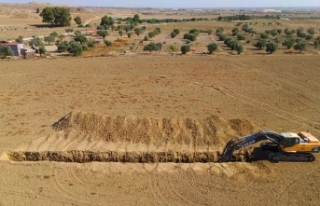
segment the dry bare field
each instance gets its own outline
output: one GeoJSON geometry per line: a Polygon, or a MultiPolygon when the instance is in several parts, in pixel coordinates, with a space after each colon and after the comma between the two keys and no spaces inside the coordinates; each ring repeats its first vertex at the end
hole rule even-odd
{"type": "MultiPolygon", "coordinates": [[[[256,145],[235,153],[236,162],[218,163],[218,158],[226,142],[230,139],[261,130],[273,130],[277,132],[295,132],[308,130],[320,139],[320,73],[318,51],[311,48],[302,54],[288,55],[283,47],[274,55],[258,54],[251,44],[245,45],[245,55],[236,56],[219,41],[220,51],[212,55],[205,54],[207,44],[218,39],[215,35],[200,34],[196,42],[191,44],[191,52],[185,56],[168,52],[170,44],[179,47],[183,42],[183,34],[194,28],[204,30],[224,27],[228,36],[237,22],[200,21],[183,23],[147,25],[147,30],[139,36],[135,35],[131,38],[120,37],[117,30],[105,38],[114,41],[113,48],[102,47],[86,52],[80,58],[62,57],[47,59],[41,58],[30,60],[0,60],[0,206],[15,205],[194,205],[318,205],[320,200],[320,155],[315,153],[316,161],[308,163],[282,162],[275,164],[261,158],[251,162],[246,161],[256,145]],[[150,40],[163,43],[162,51],[153,53],[143,52],[143,46],[150,41],[141,42],[144,36],[159,25],[163,33],[150,40]],[[171,38],[170,33],[176,27],[182,31],[176,38],[171,38]],[[60,121],[52,127],[62,117],[60,121]]],[[[19,36],[46,35],[54,31],[65,33],[65,28],[35,28],[33,24],[41,24],[41,20],[34,10],[48,5],[31,4],[25,5],[0,5],[0,39],[13,39],[19,36]]],[[[122,17],[133,16],[137,11],[128,9],[72,8],[72,17],[80,15],[83,22],[98,24],[103,15],[122,17]]],[[[282,27],[272,20],[254,20],[255,29],[259,32],[269,29],[282,28],[314,27],[318,37],[320,25],[318,21],[281,21],[282,27]]],[[[140,18],[182,18],[199,17],[216,18],[218,15],[183,12],[173,12],[138,10],[140,18]]],[[[246,35],[253,42],[257,37],[246,35]]],[[[86,37],[99,38],[94,35],[86,37]]],[[[74,22],[72,27],[76,30],[74,22]]]]}
{"type": "Polygon", "coordinates": [[[320,93],[318,56],[293,56],[151,56],[146,55],[94,58],[67,58],[8,61],[2,59],[0,69],[0,112],[0,158],[0,205],[7,205],[275,205],[319,205],[320,156],[316,154],[316,161],[309,163],[297,163],[283,162],[276,164],[263,160],[248,162],[217,163],[214,154],[210,163],[202,163],[198,156],[203,151],[218,155],[227,140],[263,129],[270,129],[278,132],[308,130],[317,137],[320,137],[320,93]],[[48,158],[65,161],[69,151],[76,151],[78,163],[47,161],[13,161],[12,152],[20,153],[15,160],[21,160],[29,152],[36,152],[28,160],[35,160],[48,158]],[[89,158],[84,151],[105,152],[112,151],[112,162],[95,162],[79,163],[89,158]],[[197,162],[182,163],[168,155],[171,151],[189,153],[197,162]],[[51,129],[52,124],[71,111],[71,119],[56,130],[51,129]],[[147,157],[143,161],[136,156],[144,152],[158,153],[151,162],[147,157]],[[159,155],[162,150],[165,156],[159,155]]]}

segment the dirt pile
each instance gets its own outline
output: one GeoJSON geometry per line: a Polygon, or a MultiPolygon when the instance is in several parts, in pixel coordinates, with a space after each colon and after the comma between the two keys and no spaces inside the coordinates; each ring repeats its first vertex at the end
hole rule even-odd
{"type": "MultiPolygon", "coordinates": [[[[186,118],[140,118],[133,116],[122,116],[112,117],[103,115],[73,111],[60,119],[52,125],[53,133],[46,137],[42,137],[34,141],[27,145],[24,145],[13,152],[8,153],[10,159],[18,161],[37,161],[46,160],[70,162],[89,162],[93,161],[112,162],[138,162],[142,163],[151,162],[214,162],[218,160],[219,155],[227,141],[232,138],[245,134],[251,133],[257,128],[247,120],[235,119],[227,121],[222,118],[212,115],[204,119],[186,118]]],[[[242,152],[237,155],[236,159],[243,159],[246,154],[242,152]]]]}

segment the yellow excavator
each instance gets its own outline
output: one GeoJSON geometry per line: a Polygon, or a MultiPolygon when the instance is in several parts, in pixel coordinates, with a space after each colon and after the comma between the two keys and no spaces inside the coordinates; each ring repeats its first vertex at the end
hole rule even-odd
{"type": "Polygon", "coordinates": [[[315,157],[311,153],[320,153],[320,142],[318,139],[308,132],[291,133],[278,133],[271,131],[261,131],[249,135],[237,138],[230,140],[226,145],[219,160],[221,162],[225,162],[232,161],[232,155],[234,151],[238,150],[258,142],[266,140],[271,140],[264,142],[260,145],[261,150],[269,150],[270,152],[267,158],[272,162],[286,161],[303,162],[310,162],[315,160],[315,157]]]}

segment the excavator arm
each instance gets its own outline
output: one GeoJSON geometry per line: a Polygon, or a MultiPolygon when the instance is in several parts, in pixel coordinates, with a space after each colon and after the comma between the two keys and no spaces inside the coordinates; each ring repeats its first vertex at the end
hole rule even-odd
{"type": "Polygon", "coordinates": [[[245,136],[237,138],[231,140],[227,143],[219,160],[221,162],[227,162],[231,160],[233,152],[240,149],[248,146],[260,141],[266,140],[270,140],[278,145],[283,138],[284,138],[282,135],[272,131],[261,131],[256,133],[255,133],[245,136]]]}

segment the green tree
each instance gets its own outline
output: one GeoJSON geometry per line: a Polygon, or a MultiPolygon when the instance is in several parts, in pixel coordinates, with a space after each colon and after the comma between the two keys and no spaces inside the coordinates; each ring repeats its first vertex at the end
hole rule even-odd
{"type": "Polygon", "coordinates": [[[40,14],[40,15],[43,19],[42,22],[49,23],[53,25],[54,23],[55,17],[54,8],[50,7],[45,7],[47,8],[44,8],[40,14]]]}
{"type": "Polygon", "coordinates": [[[296,50],[300,50],[300,52],[301,52],[306,49],[306,42],[302,41],[299,41],[298,43],[294,45],[294,49],[296,50]]]}
{"type": "Polygon", "coordinates": [[[107,47],[111,47],[112,46],[112,42],[108,40],[104,40],[104,42],[107,47]]]}
{"type": "Polygon", "coordinates": [[[153,38],[155,36],[155,32],[153,31],[148,33],[149,38],[153,38]]]}
{"type": "Polygon", "coordinates": [[[58,41],[62,41],[65,37],[65,35],[61,34],[60,35],[59,34],[57,38],[60,40],[58,41]]]}
{"type": "Polygon", "coordinates": [[[266,33],[261,33],[260,36],[260,38],[264,39],[268,39],[269,35],[266,33]]]}
{"type": "Polygon", "coordinates": [[[176,28],[172,31],[178,35],[180,34],[180,30],[177,28],[176,28]]]}
{"type": "Polygon", "coordinates": [[[40,14],[40,15],[43,19],[42,21],[46,23],[49,23],[55,26],[70,26],[71,16],[69,9],[61,7],[47,7],[45,8],[44,8],[40,14]]]}
{"type": "Polygon", "coordinates": [[[181,46],[181,50],[182,54],[187,54],[185,53],[190,52],[190,45],[186,44],[181,46]]]}
{"type": "Polygon", "coordinates": [[[274,38],[277,34],[278,36],[278,31],[276,30],[272,30],[271,33],[271,34],[274,38]]]}
{"type": "Polygon", "coordinates": [[[254,46],[260,49],[261,50],[265,49],[266,43],[267,45],[267,40],[265,39],[261,39],[263,38],[259,39],[258,41],[254,46]]]}
{"type": "Polygon", "coordinates": [[[314,35],[315,33],[315,32],[314,28],[309,28],[307,31],[309,35],[314,35]]]}
{"type": "Polygon", "coordinates": [[[273,53],[277,50],[277,44],[273,42],[270,42],[266,44],[266,51],[272,54],[273,53]]]}
{"type": "Polygon", "coordinates": [[[79,44],[83,44],[87,42],[88,41],[86,37],[84,35],[80,34],[81,35],[77,35],[74,37],[74,41],[79,42],[81,43],[79,44]]]}
{"type": "Polygon", "coordinates": [[[144,46],[143,50],[145,51],[149,51],[151,53],[153,51],[158,51],[162,49],[162,45],[161,43],[157,43],[151,42],[153,43],[150,43],[144,46]]]}
{"type": "Polygon", "coordinates": [[[196,39],[196,35],[191,33],[186,33],[183,38],[191,41],[195,41],[196,39]]]}
{"type": "Polygon", "coordinates": [[[123,31],[122,30],[118,30],[120,31],[118,32],[121,37],[123,35],[123,31]]]}
{"type": "Polygon", "coordinates": [[[282,29],[277,29],[278,34],[281,35],[282,31],[282,29]]]}
{"type": "Polygon", "coordinates": [[[170,36],[173,38],[174,38],[178,35],[174,32],[171,32],[170,36]]]}
{"type": "Polygon", "coordinates": [[[47,35],[49,36],[45,36],[44,39],[45,42],[49,42],[47,43],[50,44],[55,41],[55,39],[53,35],[47,35]]]}
{"type": "Polygon", "coordinates": [[[54,39],[58,37],[58,33],[55,31],[49,34],[54,37],[54,39]]]}
{"type": "Polygon", "coordinates": [[[218,45],[215,43],[209,43],[211,44],[207,45],[207,48],[209,52],[209,54],[211,54],[218,49],[218,45]]]}
{"type": "Polygon", "coordinates": [[[246,39],[244,35],[242,34],[238,34],[237,37],[238,40],[245,40],[246,39]]]}
{"type": "Polygon", "coordinates": [[[297,32],[297,36],[301,38],[304,38],[308,35],[306,33],[302,32],[298,33],[297,32]]]}
{"type": "Polygon", "coordinates": [[[33,37],[33,39],[31,39],[29,43],[32,47],[33,44],[35,47],[39,47],[44,46],[44,45],[40,38],[38,37],[33,37]]]}
{"type": "Polygon", "coordinates": [[[24,37],[20,36],[19,37],[15,39],[15,42],[19,43],[23,43],[23,38],[24,37]]]}
{"type": "Polygon", "coordinates": [[[71,32],[72,33],[74,30],[72,28],[68,28],[64,30],[68,33],[69,37],[71,32]]]}
{"type": "Polygon", "coordinates": [[[227,38],[224,40],[224,44],[227,45],[229,42],[230,40],[231,42],[232,38],[227,38]]]}
{"type": "Polygon", "coordinates": [[[156,30],[155,31],[159,32],[157,33],[160,34],[161,33],[161,29],[158,27],[154,29],[156,30]]]}
{"type": "Polygon", "coordinates": [[[286,46],[288,48],[286,49],[291,49],[294,45],[295,44],[295,40],[292,38],[286,38],[283,42],[283,46],[286,46]]]}
{"type": "Polygon", "coordinates": [[[82,34],[81,31],[78,30],[74,32],[74,35],[77,36],[82,34]]]}
{"type": "Polygon", "coordinates": [[[224,29],[221,27],[220,27],[216,29],[216,33],[218,36],[219,33],[223,33],[224,29]]]}
{"type": "Polygon", "coordinates": [[[282,39],[281,38],[277,38],[276,37],[275,42],[277,45],[278,48],[279,46],[279,45],[282,41],[282,39]]]}
{"type": "Polygon", "coordinates": [[[38,50],[38,51],[40,55],[41,56],[46,54],[46,50],[44,46],[40,46],[38,50]]]}
{"type": "Polygon", "coordinates": [[[36,13],[39,14],[40,13],[40,9],[38,8],[36,8],[36,13]]]}
{"type": "Polygon", "coordinates": [[[243,46],[239,44],[238,44],[235,49],[239,55],[240,54],[243,52],[243,46]]]}
{"type": "Polygon", "coordinates": [[[4,57],[10,56],[14,56],[14,51],[8,46],[0,46],[0,56],[6,58],[4,57]]]}
{"type": "Polygon", "coordinates": [[[239,29],[237,27],[233,29],[232,32],[232,36],[237,36],[238,32],[239,34],[239,29]]]}
{"type": "Polygon", "coordinates": [[[128,32],[127,35],[128,38],[131,38],[132,34],[131,32],[128,32]]]}
{"type": "Polygon", "coordinates": [[[98,30],[97,33],[97,35],[103,37],[104,38],[109,35],[107,30],[98,30]]]}
{"type": "Polygon", "coordinates": [[[77,56],[81,55],[83,51],[83,47],[82,46],[79,42],[71,41],[68,46],[67,51],[73,55],[73,56],[77,56]]]}
{"type": "Polygon", "coordinates": [[[139,36],[141,33],[141,29],[137,27],[134,29],[135,34],[139,36]]]}
{"type": "Polygon", "coordinates": [[[313,37],[313,35],[309,34],[305,37],[307,41],[310,41],[313,37]]]}
{"type": "Polygon", "coordinates": [[[82,21],[81,17],[78,16],[74,18],[75,23],[79,26],[82,24],[82,21]]]}
{"type": "Polygon", "coordinates": [[[67,41],[63,41],[61,42],[57,42],[57,44],[56,45],[59,53],[67,51],[68,47],[68,42],[67,41]]]}
{"type": "Polygon", "coordinates": [[[133,22],[135,23],[139,23],[140,21],[140,16],[137,14],[136,13],[132,19],[133,22]]]}
{"type": "Polygon", "coordinates": [[[304,31],[304,28],[302,27],[300,27],[297,29],[296,30],[297,35],[298,35],[304,31]]]}
{"type": "Polygon", "coordinates": [[[207,31],[208,35],[210,35],[214,32],[213,31],[212,29],[208,29],[207,31]]]}
{"type": "Polygon", "coordinates": [[[221,33],[220,33],[218,37],[219,37],[219,41],[223,41],[227,38],[226,35],[225,35],[221,33]]]}
{"type": "Polygon", "coordinates": [[[105,16],[101,18],[100,26],[101,25],[108,25],[109,26],[114,25],[114,21],[112,17],[109,17],[105,15],[105,16]]]}
{"type": "Polygon", "coordinates": [[[235,50],[238,45],[238,42],[235,40],[234,39],[230,40],[227,44],[227,45],[231,50],[235,50]]]}

